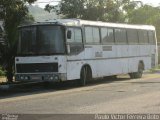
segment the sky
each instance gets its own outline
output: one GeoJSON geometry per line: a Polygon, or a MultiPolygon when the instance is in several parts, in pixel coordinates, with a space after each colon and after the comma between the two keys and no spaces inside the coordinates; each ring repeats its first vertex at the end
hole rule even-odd
{"type": "Polygon", "coordinates": [[[160,0],[139,0],[141,1],[146,4],[147,4],[151,5],[156,6],[160,5],[160,0]]]}
{"type": "MultiPolygon", "coordinates": [[[[37,0],[37,2],[35,2],[35,4],[43,8],[45,7],[45,5],[49,3],[50,5],[54,5],[59,3],[57,2],[61,0],[37,0]]],[[[156,6],[160,5],[160,0],[133,0],[136,1],[141,1],[146,4],[153,5],[151,6],[156,6]]]]}

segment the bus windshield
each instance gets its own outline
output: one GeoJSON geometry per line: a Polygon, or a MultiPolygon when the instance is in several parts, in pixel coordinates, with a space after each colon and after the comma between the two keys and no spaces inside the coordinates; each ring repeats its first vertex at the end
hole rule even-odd
{"type": "Polygon", "coordinates": [[[58,54],[63,54],[65,52],[64,43],[64,36],[62,26],[44,25],[42,26],[34,26],[24,27],[20,29],[20,37],[18,49],[18,54],[23,55],[41,55],[58,54]]]}

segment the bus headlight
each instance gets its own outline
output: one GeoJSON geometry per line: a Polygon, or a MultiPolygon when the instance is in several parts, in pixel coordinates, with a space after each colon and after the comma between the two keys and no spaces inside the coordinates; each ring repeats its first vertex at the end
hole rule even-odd
{"type": "Polygon", "coordinates": [[[25,76],[24,78],[25,80],[29,80],[29,76],[25,76]]]}
{"type": "Polygon", "coordinates": [[[56,75],[52,74],[54,75],[46,75],[44,76],[44,80],[49,81],[58,81],[60,77],[58,76],[60,75],[56,75]]]}
{"type": "Polygon", "coordinates": [[[57,75],[55,75],[54,78],[54,80],[58,81],[59,80],[59,76],[57,75]]]}
{"type": "Polygon", "coordinates": [[[17,76],[18,79],[23,80],[29,80],[31,78],[29,76],[21,75],[18,77],[17,76]]]}
{"type": "Polygon", "coordinates": [[[20,76],[20,79],[23,80],[24,80],[24,76],[20,76]]]}
{"type": "Polygon", "coordinates": [[[54,80],[54,78],[55,77],[51,76],[50,75],[49,80],[54,80]]]}

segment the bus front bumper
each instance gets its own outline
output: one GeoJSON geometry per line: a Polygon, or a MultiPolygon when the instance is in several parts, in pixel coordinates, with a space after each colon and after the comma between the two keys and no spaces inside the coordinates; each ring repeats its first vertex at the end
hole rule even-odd
{"type": "Polygon", "coordinates": [[[36,82],[37,80],[37,82],[42,81],[48,81],[53,82],[51,81],[55,82],[64,81],[66,80],[66,74],[58,73],[54,73],[56,74],[16,74],[15,76],[15,80],[21,82],[27,82],[32,81],[36,82]]]}

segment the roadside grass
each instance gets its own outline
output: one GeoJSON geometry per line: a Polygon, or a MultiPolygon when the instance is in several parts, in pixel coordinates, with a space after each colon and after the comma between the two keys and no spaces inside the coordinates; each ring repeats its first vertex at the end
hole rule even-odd
{"type": "Polygon", "coordinates": [[[0,77],[3,76],[5,76],[5,72],[0,65],[0,77]]]}
{"type": "Polygon", "coordinates": [[[159,72],[160,74],[160,65],[157,66],[149,70],[150,71],[148,72],[155,73],[159,72]]]}

